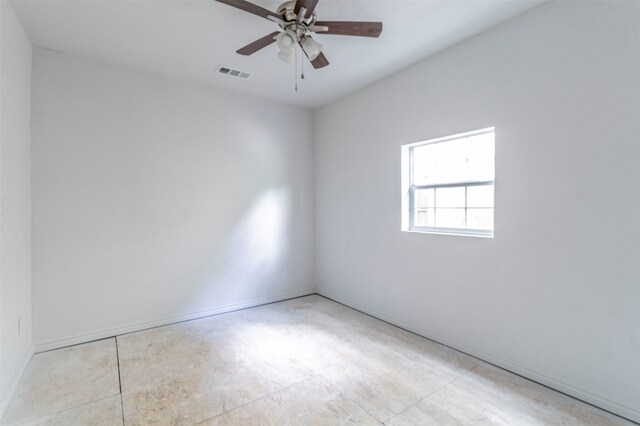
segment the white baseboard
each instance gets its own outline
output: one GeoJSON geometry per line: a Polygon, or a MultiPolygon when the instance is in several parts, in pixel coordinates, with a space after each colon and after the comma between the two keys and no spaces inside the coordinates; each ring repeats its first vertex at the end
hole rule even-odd
{"type": "Polygon", "coordinates": [[[107,328],[84,334],[62,339],[36,344],[34,348],[35,353],[56,349],[97,340],[152,328],[205,317],[234,311],[303,296],[315,294],[315,288],[310,288],[306,289],[285,293],[270,297],[253,299],[237,303],[210,308],[203,310],[145,321],[123,325],[111,328],[107,328]]]}
{"type": "Polygon", "coordinates": [[[551,388],[635,422],[640,423],[640,412],[636,409],[617,403],[606,398],[583,390],[502,358],[434,333],[392,317],[380,313],[375,310],[344,298],[328,290],[317,288],[315,293],[350,307],[384,321],[429,339],[465,353],[551,388]]]}
{"type": "Polygon", "coordinates": [[[6,391],[0,400],[0,420],[5,412],[28,366],[34,354],[34,349],[32,346],[25,354],[21,363],[20,364],[18,369],[14,375],[6,391]]]}

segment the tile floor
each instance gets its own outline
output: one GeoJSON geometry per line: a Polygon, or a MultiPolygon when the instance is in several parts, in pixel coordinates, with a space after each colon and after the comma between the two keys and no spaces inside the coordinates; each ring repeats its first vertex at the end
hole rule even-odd
{"type": "Polygon", "coordinates": [[[2,421],[3,425],[266,425],[380,424],[397,425],[435,424],[442,425],[471,424],[530,425],[544,424],[581,425],[632,424],[618,417],[318,296],[309,296],[279,303],[148,330],[39,354],[34,357],[2,421]]]}

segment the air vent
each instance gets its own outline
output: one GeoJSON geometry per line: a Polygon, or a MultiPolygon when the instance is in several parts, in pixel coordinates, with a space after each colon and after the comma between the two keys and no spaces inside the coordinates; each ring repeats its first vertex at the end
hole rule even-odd
{"type": "Polygon", "coordinates": [[[249,79],[252,75],[252,74],[248,72],[221,66],[217,68],[218,73],[233,77],[239,78],[244,80],[249,79]]]}

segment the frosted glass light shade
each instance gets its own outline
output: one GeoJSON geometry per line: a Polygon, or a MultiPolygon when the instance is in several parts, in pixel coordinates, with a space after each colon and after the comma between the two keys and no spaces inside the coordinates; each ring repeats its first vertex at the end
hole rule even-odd
{"type": "Polygon", "coordinates": [[[323,45],[310,38],[305,38],[301,45],[310,60],[312,61],[316,59],[322,51],[323,45]]]}
{"type": "Polygon", "coordinates": [[[277,45],[281,52],[285,51],[289,51],[295,48],[295,44],[297,40],[295,34],[291,31],[283,31],[276,36],[276,41],[277,45]]]}

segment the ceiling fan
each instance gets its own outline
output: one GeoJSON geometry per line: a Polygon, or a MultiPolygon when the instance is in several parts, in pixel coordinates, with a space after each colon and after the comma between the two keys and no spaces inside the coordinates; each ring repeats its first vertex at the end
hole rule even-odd
{"type": "Polygon", "coordinates": [[[244,0],[217,0],[217,1],[270,20],[279,25],[280,29],[257,40],[238,50],[237,53],[243,55],[250,55],[276,42],[280,50],[278,57],[285,62],[293,63],[296,45],[300,46],[314,68],[318,69],[330,65],[322,50],[322,45],[313,39],[309,33],[370,37],[379,37],[383,26],[381,22],[335,21],[318,21],[315,9],[319,0],[295,0],[285,2],[274,12],[244,0]]]}

